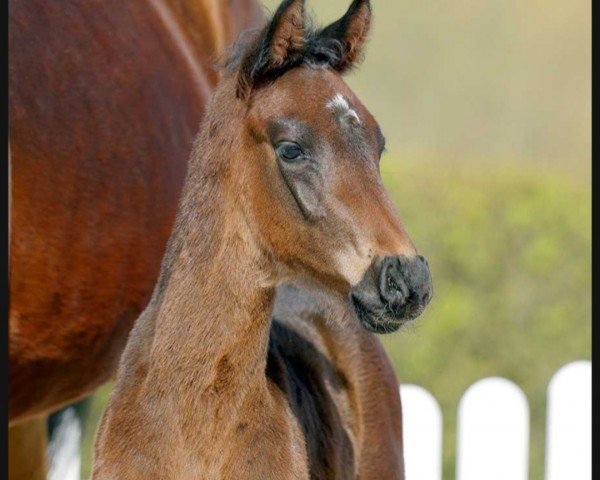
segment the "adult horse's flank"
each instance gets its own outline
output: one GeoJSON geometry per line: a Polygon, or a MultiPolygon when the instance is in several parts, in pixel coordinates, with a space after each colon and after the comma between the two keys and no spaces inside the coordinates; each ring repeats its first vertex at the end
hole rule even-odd
{"type": "Polygon", "coordinates": [[[46,414],[89,393],[113,375],[132,324],[146,306],[159,273],[161,260],[171,231],[193,141],[209,97],[220,76],[212,64],[243,29],[261,25],[264,19],[257,0],[52,0],[9,0],[10,274],[9,362],[10,478],[43,479],[46,414]]]}
{"type": "MultiPolygon", "coordinates": [[[[266,28],[237,48],[212,99],[189,164],[177,219],[151,301],[134,326],[121,361],[116,385],[97,434],[94,479],[199,478],[295,479],[314,478],[402,478],[399,429],[378,423],[372,410],[389,422],[387,406],[398,415],[397,384],[379,370],[385,362],[362,332],[348,326],[351,320],[375,332],[391,331],[420,314],[431,296],[430,275],[425,259],[417,255],[382,185],[377,167],[384,140],[374,119],[340,77],[359,57],[371,23],[369,0],[355,0],[346,14],[327,28],[314,32],[305,30],[303,0],[284,0],[266,28]],[[271,319],[277,285],[292,279],[324,287],[358,315],[312,315],[304,309],[304,315],[271,319]],[[388,379],[384,394],[369,397],[367,388],[380,378],[388,379]],[[390,440],[391,445],[379,444],[380,454],[374,454],[370,440],[390,440]],[[382,406],[373,404],[373,398],[388,398],[382,406]]],[[[283,289],[280,293],[284,306],[300,297],[283,289]]]]}

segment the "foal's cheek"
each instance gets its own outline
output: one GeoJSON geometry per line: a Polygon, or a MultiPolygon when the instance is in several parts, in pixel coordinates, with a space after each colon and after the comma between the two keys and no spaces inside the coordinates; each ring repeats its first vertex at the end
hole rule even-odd
{"type": "Polygon", "coordinates": [[[310,166],[293,166],[291,167],[282,169],[282,175],[302,215],[306,221],[313,222],[324,217],[325,213],[323,193],[323,181],[322,177],[317,169],[310,166]]]}

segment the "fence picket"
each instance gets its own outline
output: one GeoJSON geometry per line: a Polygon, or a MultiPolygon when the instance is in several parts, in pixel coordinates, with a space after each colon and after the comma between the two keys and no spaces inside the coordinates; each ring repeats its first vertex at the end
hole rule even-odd
{"type": "Polygon", "coordinates": [[[49,445],[50,468],[47,476],[48,480],[79,480],[81,467],[81,444],[82,430],[80,420],[74,407],[70,407],[63,411],[61,417],[54,440],[49,445]]]}
{"type": "Polygon", "coordinates": [[[508,380],[496,376],[480,380],[467,389],[460,402],[458,412],[457,451],[457,480],[528,480],[529,422],[529,411],[526,397],[520,388],[508,380]]]}
{"type": "Polygon", "coordinates": [[[441,480],[442,450],[442,417],[441,410],[436,400],[427,390],[415,385],[401,385],[400,393],[402,401],[405,467],[406,480],[441,480]]]}
{"type": "Polygon", "coordinates": [[[553,377],[548,387],[547,406],[546,473],[546,480],[591,480],[591,414],[592,410],[591,401],[591,361],[576,361],[563,366],[553,377]]]}

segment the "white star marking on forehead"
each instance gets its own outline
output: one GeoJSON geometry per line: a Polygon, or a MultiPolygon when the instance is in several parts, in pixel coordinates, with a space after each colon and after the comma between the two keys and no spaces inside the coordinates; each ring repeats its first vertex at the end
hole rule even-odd
{"type": "Polygon", "coordinates": [[[344,96],[338,93],[327,103],[327,107],[331,109],[335,112],[342,117],[345,116],[350,116],[354,118],[358,123],[362,123],[361,122],[360,118],[356,111],[349,106],[348,102],[344,96]]]}

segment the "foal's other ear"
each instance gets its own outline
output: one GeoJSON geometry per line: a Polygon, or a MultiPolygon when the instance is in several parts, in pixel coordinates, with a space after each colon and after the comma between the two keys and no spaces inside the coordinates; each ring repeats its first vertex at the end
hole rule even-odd
{"type": "Polygon", "coordinates": [[[248,54],[242,63],[238,79],[238,97],[243,98],[247,97],[258,80],[275,70],[281,69],[301,58],[306,41],[304,24],[305,20],[304,7],[304,0],[283,0],[270,22],[260,35],[259,42],[256,48],[248,54]]]}
{"type": "Polygon", "coordinates": [[[352,66],[355,62],[360,60],[361,54],[369,32],[372,18],[370,0],[354,0],[345,15],[321,31],[320,38],[339,42],[341,50],[339,58],[329,62],[331,67],[341,73],[342,73],[352,66]]]}

